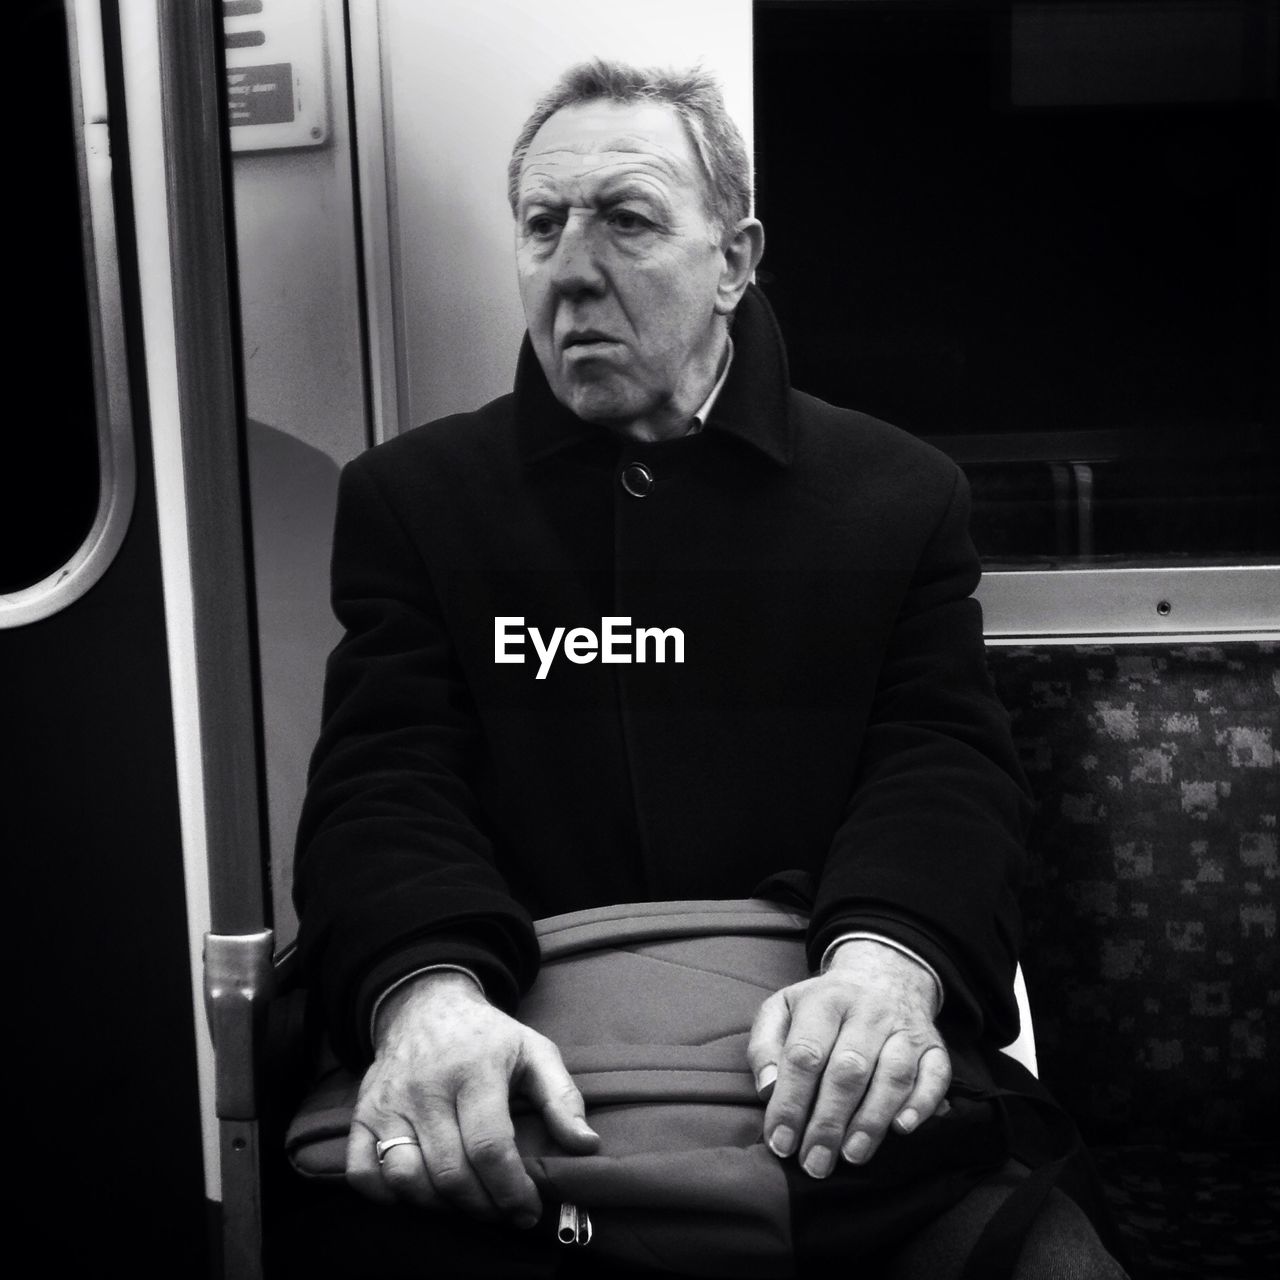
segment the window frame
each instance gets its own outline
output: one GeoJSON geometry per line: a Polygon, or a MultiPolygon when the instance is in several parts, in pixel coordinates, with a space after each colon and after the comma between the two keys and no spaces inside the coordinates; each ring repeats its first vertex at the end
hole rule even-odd
{"type": "Polygon", "coordinates": [[[1165,567],[992,570],[985,572],[976,594],[983,607],[985,636],[989,645],[1080,643],[1197,642],[1280,639],[1280,565],[1180,566],[1165,567]]]}
{"type": "Polygon", "coordinates": [[[105,54],[101,14],[94,0],[65,0],[89,329],[99,474],[97,510],[87,533],[72,555],[53,572],[29,586],[0,595],[0,629],[21,626],[49,617],[78,600],[103,576],[121,547],[131,520],[136,493],[136,457],[114,204],[105,54]]]}

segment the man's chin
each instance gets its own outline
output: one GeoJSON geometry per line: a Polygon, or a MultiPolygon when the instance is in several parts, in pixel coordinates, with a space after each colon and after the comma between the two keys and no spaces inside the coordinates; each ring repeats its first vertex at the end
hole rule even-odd
{"type": "Polygon", "coordinates": [[[615,387],[587,384],[576,384],[565,388],[565,394],[557,396],[577,416],[585,421],[607,427],[618,428],[637,417],[637,407],[615,387]]]}

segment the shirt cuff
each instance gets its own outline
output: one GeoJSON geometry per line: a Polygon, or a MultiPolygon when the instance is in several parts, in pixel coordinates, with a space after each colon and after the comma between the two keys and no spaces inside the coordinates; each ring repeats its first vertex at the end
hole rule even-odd
{"type": "Polygon", "coordinates": [[[869,931],[851,931],[838,936],[825,948],[819,967],[819,973],[825,974],[831,965],[836,949],[844,942],[858,940],[871,940],[887,946],[914,961],[928,972],[935,985],[936,997],[935,1020],[941,1011],[945,997],[944,987],[936,970],[916,952],[903,944],[881,934],[869,931]]]}
{"type": "Polygon", "coordinates": [[[484,986],[474,971],[462,965],[447,963],[435,963],[417,969],[400,977],[383,990],[374,1002],[369,1019],[369,1038],[371,1044],[376,1044],[375,1032],[378,1014],[385,1000],[395,991],[406,983],[424,974],[441,971],[448,971],[460,973],[470,978],[484,995],[484,986]]]}

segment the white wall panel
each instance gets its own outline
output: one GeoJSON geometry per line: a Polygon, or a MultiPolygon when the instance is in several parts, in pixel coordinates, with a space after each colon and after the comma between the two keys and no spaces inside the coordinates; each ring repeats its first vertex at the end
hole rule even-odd
{"type": "Polygon", "coordinates": [[[277,943],[288,943],[297,929],[290,897],[293,848],[309,757],[318,733],[325,658],[341,634],[328,605],[328,564],[339,466],[369,444],[361,344],[359,278],[342,0],[273,0],[264,17],[296,30],[296,43],[273,43],[263,56],[274,62],[309,57],[318,41],[323,51],[323,91],[327,102],[324,142],[291,149],[236,150],[232,158],[246,400],[272,890],[277,943]]]}
{"type": "Polygon", "coordinates": [[[303,13],[323,34],[327,75],[329,133],[325,145],[291,150],[236,151],[232,162],[248,417],[308,442],[342,463],[364,448],[366,431],[360,336],[359,289],[341,0],[303,0],[303,13]]]}

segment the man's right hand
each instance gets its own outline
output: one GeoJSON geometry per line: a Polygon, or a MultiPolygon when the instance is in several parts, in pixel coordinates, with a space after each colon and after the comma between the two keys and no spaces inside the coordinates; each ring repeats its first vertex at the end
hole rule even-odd
{"type": "Polygon", "coordinates": [[[565,1068],[555,1044],[492,1006],[468,976],[450,970],[420,975],[392,993],[377,1012],[375,1060],[362,1080],[347,1148],[348,1184],[374,1201],[402,1200],[425,1207],[456,1209],[482,1219],[507,1221],[518,1227],[533,1227],[542,1211],[539,1195],[516,1150],[510,1107],[511,1092],[522,1092],[540,1111],[552,1137],[568,1151],[583,1154],[596,1150],[599,1139],[585,1121],[583,1099],[565,1068]],[[403,1135],[415,1140],[389,1148],[380,1164],[375,1143],[403,1135]]]}

